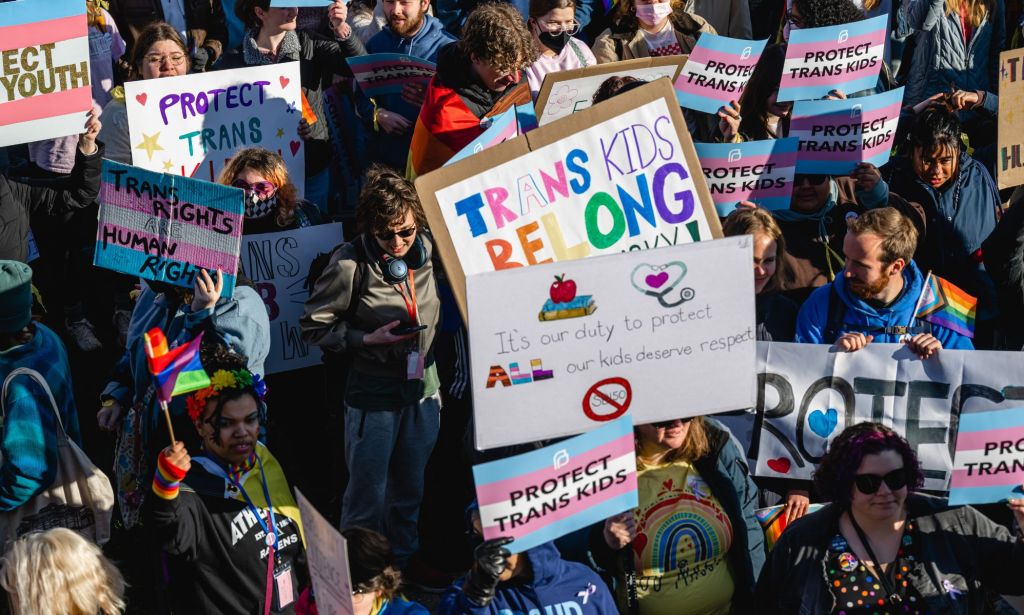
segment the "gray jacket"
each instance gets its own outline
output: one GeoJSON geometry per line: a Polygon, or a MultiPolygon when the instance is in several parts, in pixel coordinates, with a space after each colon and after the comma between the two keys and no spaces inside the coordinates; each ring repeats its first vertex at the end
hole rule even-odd
{"type": "Polygon", "coordinates": [[[949,91],[951,84],[959,89],[972,91],[979,90],[995,92],[998,85],[999,56],[1004,44],[1005,9],[1003,0],[993,0],[993,9],[973,32],[970,41],[965,44],[962,33],[960,17],[957,13],[945,14],[945,0],[904,0],[898,12],[896,22],[898,39],[917,32],[916,45],[904,98],[904,105],[914,105],[934,94],[949,91]]]}
{"type": "MultiPolygon", "coordinates": [[[[945,500],[921,494],[912,494],[907,498],[908,516],[916,523],[915,546],[920,555],[906,577],[925,602],[927,612],[937,615],[973,615],[1014,612],[997,597],[994,607],[989,603],[994,594],[1024,595],[1024,540],[1014,538],[1006,528],[996,524],[970,506],[950,507],[945,500]]],[[[769,556],[757,584],[756,599],[759,615],[814,615],[833,612],[834,601],[827,583],[824,560],[832,539],[838,531],[838,520],[842,510],[836,505],[830,505],[797,521],[784,532],[769,556]]]]}

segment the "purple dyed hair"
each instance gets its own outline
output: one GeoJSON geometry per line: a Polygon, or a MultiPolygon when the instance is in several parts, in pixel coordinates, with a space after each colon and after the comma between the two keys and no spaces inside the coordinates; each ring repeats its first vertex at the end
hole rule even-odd
{"type": "Polygon", "coordinates": [[[863,422],[847,428],[833,440],[814,474],[814,482],[822,498],[847,507],[851,502],[854,485],[854,477],[862,461],[865,456],[891,450],[900,454],[907,474],[907,487],[910,492],[914,491],[923,485],[924,479],[920,464],[915,452],[906,439],[892,429],[879,423],[863,422]]]}

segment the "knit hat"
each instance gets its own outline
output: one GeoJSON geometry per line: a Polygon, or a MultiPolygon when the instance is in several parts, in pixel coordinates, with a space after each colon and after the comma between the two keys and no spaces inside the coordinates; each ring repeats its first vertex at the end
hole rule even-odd
{"type": "Polygon", "coordinates": [[[28,265],[17,261],[7,260],[0,260],[0,332],[6,333],[19,331],[30,323],[31,318],[32,300],[31,282],[32,271],[28,265]]]}

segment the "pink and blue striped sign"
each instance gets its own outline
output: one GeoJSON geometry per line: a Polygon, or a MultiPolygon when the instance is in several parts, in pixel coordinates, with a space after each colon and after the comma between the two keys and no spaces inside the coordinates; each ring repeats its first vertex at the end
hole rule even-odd
{"type": "Polygon", "coordinates": [[[19,0],[10,2],[0,2],[0,141],[0,147],[15,144],[70,135],[82,132],[92,103],[89,62],[89,44],[85,3],[74,0],[19,0]]]}
{"type": "Polygon", "coordinates": [[[638,506],[635,448],[631,416],[628,414],[592,431],[540,449],[505,459],[474,466],[473,471],[485,540],[509,535],[515,539],[508,547],[513,553],[521,552],[638,506]]]}
{"type": "Polygon", "coordinates": [[[796,173],[801,174],[818,174],[841,175],[850,173],[859,162],[868,162],[880,167],[890,159],[905,88],[901,87],[881,94],[842,100],[797,101],[794,105],[789,135],[800,140],[796,173]]]}
{"type": "Polygon", "coordinates": [[[244,209],[242,189],[174,175],[158,173],[104,159],[99,199],[100,205],[94,264],[133,276],[191,288],[200,269],[205,269],[211,273],[219,269],[223,276],[223,298],[232,295],[238,268],[244,209]]]}
{"type": "Polygon", "coordinates": [[[833,90],[839,90],[848,95],[875,87],[882,67],[887,35],[888,15],[882,15],[869,19],[835,26],[791,30],[777,101],[793,101],[823,98],[833,90]]]}
{"type": "Polygon", "coordinates": [[[791,200],[799,140],[795,138],[778,139],[737,143],[695,143],[694,146],[719,216],[726,217],[734,210],[740,201],[750,201],[767,210],[788,209],[791,200]]]}
{"type": "Polygon", "coordinates": [[[720,107],[728,105],[732,101],[738,101],[743,89],[750,78],[767,42],[735,39],[711,34],[701,34],[675,82],[676,95],[680,106],[712,114],[716,113],[720,107]]]}
{"type": "Polygon", "coordinates": [[[953,505],[994,503],[1013,498],[1024,498],[1024,407],[991,411],[964,413],[960,416],[948,502],[953,505]]]}
{"type": "Polygon", "coordinates": [[[399,94],[407,83],[427,84],[436,72],[436,64],[413,56],[391,53],[380,53],[347,58],[346,60],[363,94],[369,98],[393,94],[399,94]]]}

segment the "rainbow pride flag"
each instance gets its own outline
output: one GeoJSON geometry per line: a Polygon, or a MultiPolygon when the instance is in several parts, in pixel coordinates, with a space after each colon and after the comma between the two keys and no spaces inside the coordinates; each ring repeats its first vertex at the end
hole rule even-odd
{"type": "Polygon", "coordinates": [[[160,328],[154,328],[144,334],[148,367],[156,382],[158,398],[164,403],[169,402],[173,396],[189,392],[209,386],[210,380],[201,363],[199,351],[203,333],[201,333],[188,343],[169,350],[166,338],[160,328]]]}
{"type": "Polygon", "coordinates": [[[915,318],[922,319],[936,325],[941,326],[971,338],[975,337],[974,332],[977,304],[977,299],[943,278],[929,273],[923,291],[916,308],[915,318]]]}

